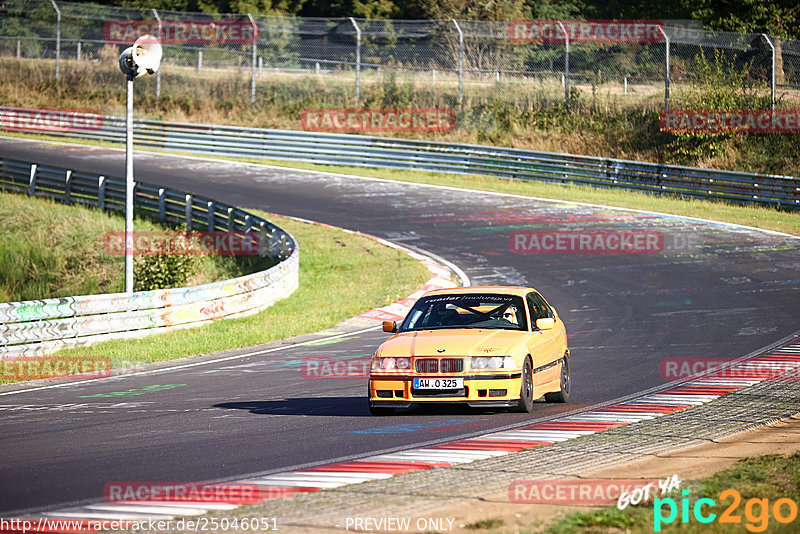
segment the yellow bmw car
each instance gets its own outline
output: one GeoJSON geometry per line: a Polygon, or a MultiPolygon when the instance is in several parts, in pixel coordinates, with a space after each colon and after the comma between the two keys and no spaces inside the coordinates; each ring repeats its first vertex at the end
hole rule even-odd
{"type": "Polygon", "coordinates": [[[395,334],[378,348],[372,358],[369,382],[369,408],[372,415],[389,415],[396,409],[424,403],[462,403],[475,407],[503,407],[531,413],[535,400],[543,396],[547,402],[567,402],[570,391],[569,354],[565,326],[555,309],[532,287],[467,287],[432,291],[420,297],[401,324],[389,321],[383,323],[383,330],[395,334]]]}

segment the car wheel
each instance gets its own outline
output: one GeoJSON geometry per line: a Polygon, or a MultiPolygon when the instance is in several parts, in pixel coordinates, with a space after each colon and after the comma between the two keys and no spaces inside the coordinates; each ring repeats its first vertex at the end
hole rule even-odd
{"type": "Polygon", "coordinates": [[[387,407],[377,407],[370,403],[369,408],[371,415],[378,416],[386,416],[394,414],[395,408],[387,407]]]}
{"type": "Polygon", "coordinates": [[[560,378],[560,391],[551,393],[546,393],[545,398],[546,402],[555,403],[564,403],[568,401],[570,393],[571,382],[568,357],[565,355],[563,359],[560,378]]]}
{"type": "Polygon", "coordinates": [[[533,397],[533,376],[531,359],[527,356],[523,365],[521,381],[520,396],[518,403],[514,411],[519,412],[528,413],[532,412],[534,400],[533,397]]]}

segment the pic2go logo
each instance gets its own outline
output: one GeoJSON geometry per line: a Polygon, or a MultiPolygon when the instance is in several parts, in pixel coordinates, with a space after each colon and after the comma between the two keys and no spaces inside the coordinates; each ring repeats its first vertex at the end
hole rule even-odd
{"type": "MultiPolygon", "coordinates": [[[[654,503],[654,517],[653,522],[654,532],[661,532],[662,525],[673,523],[677,518],[680,510],[681,522],[685,524],[690,522],[690,511],[695,521],[704,524],[713,523],[717,518],[717,514],[710,511],[718,505],[712,498],[700,498],[692,505],[688,497],[689,489],[683,489],[680,509],[674,498],[655,498],[654,503]]],[[[798,517],[798,506],[792,499],[786,498],[776,499],[770,507],[770,500],[765,498],[751,498],[745,502],[744,515],[747,522],[744,527],[751,532],[764,532],[768,527],[771,514],[779,523],[786,524],[793,522],[798,517]]],[[[733,500],[719,517],[718,522],[724,524],[742,524],[742,517],[736,513],[742,499],[740,493],[732,488],[720,492],[719,501],[733,500]]]]}

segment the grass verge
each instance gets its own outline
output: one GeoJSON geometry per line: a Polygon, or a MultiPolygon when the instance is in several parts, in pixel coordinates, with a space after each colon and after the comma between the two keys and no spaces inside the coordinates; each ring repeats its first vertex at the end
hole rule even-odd
{"type": "Polygon", "coordinates": [[[123,256],[113,256],[102,253],[103,233],[124,231],[124,220],[104,212],[64,205],[51,200],[0,192],[0,223],[2,227],[2,244],[0,248],[0,302],[41,299],[52,297],[122,291],[124,285],[123,256]]]}
{"type": "MultiPolygon", "coordinates": [[[[124,290],[124,255],[107,253],[104,237],[109,233],[124,233],[124,217],[79,205],[67,205],[45,198],[0,192],[0,226],[2,233],[0,248],[0,302],[32,300],[70,296],[120,292],[124,290]]],[[[139,282],[147,279],[152,287],[168,287],[158,281],[174,282],[180,285],[196,285],[237,277],[269,266],[271,262],[255,256],[186,256],[176,256],[181,262],[181,272],[159,272],[152,259],[158,256],[136,256],[135,261],[139,282]]],[[[171,229],[146,218],[137,217],[134,223],[135,231],[162,233],[171,229]]]]}
{"type": "Polygon", "coordinates": [[[250,346],[326,329],[367,310],[391,303],[412,293],[430,277],[428,270],[417,261],[400,251],[386,247],[373,239],[337,229],[304,223],[282,217],[251,210],[290,232],[300,243],[300,286],[292,296],[278,302],[268,309],[252,316],[215,322],[199,328],[168,332],[140,339],[108,341],[88,347],[60,351],[58,356],[105,357],[110,358],[113,369],[250,346]]]}

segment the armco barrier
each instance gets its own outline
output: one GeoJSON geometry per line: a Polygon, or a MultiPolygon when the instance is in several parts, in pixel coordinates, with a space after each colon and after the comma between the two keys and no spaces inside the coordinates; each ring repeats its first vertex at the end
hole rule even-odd
{"type": "MultiPolygon", "coordinates": [[[[62,348],[110,339],[136,337],[170,329],[198,326],[213,320],[242,316],[258,312],[291,293],[298,287],[299,251],[293,236],[269,222],[239,209],[206,198],[138,182],[135,188],[135,209],[161,221],[186,225],[186,229],[232,232],[239,235],[253,232],[259,234],[259,253],[275,258],[279,262],[267,270],[233,279],[192,287],[135,292],[132,296],[125,294],[110,294],[57,298],[24,302],[0,303],[0,357],[43,355],[62,348]]],[[[0,190],[53,198],[63,202],[88,205],[108,210],[124,211],[125,183],[122,179],[0,158],[0,190]]]]}
{"type": "MultiPolygon", "coordinates": [[[[766,175],[658,164],[652,163],[498,147],[401,139],[371,136],[164,122],[149,120],[136,120],[134,124],[135,144],[139,147],[208,155],[258,158],[378,168],[410,169],[450,173],[487,175],[510,179],[582,184],[647,191],[660,194],[779,206],[800,209],[800,178],[778,175],[766,175]]],[[[75,120],[76,126],[63,131],[48,131],[47,127],[27,129],[53,135],[122,143],[126,140],[124,118],[105,116],[99,126],[97,120],[75,120]],[[80,123],[96,125],[91,128],[81,128],[80,123]]],[[[14,127],[17,110],[0,107],[0,133],[14,127]]]]}

